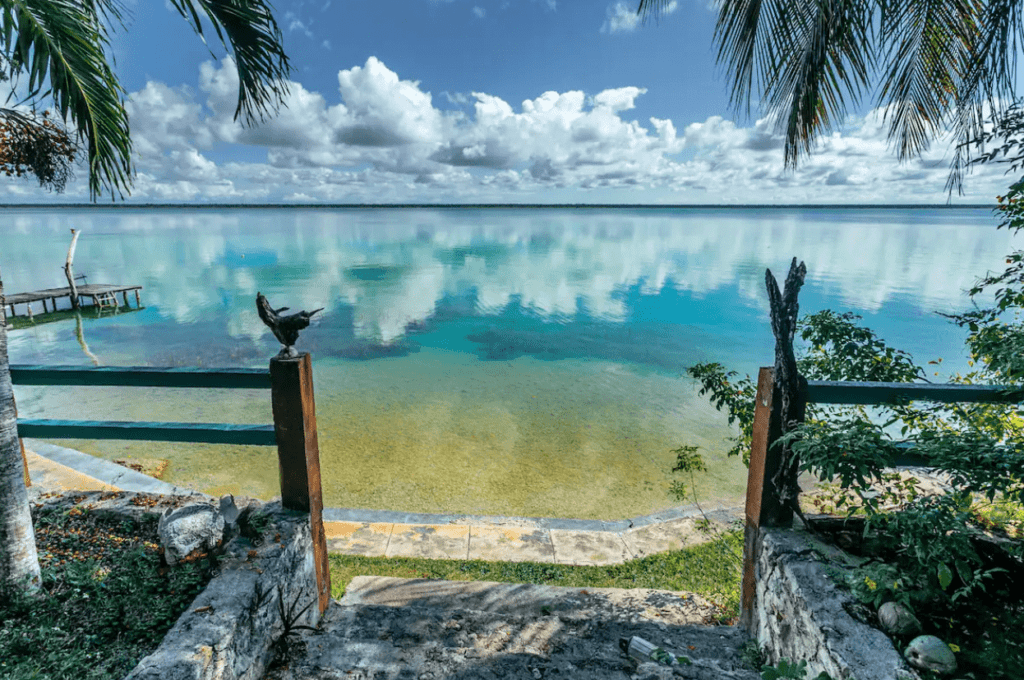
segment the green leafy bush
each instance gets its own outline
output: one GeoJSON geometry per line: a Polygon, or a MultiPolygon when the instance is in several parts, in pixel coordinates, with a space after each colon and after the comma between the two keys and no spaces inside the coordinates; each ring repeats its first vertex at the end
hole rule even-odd
{"type": "MultiPolygon", "coordinates": [[[[810,472],[828,484],[835,509],[865,515],[864,536],[872,535],[884,554],[851,573],[848,585],[861,601],[876,607],[891,599],[933,613],[933,621],[945,620],[945,636],[953,636],[977,648],[1009,650],[998,666],[986,669],[995,677],[1012,677],[1017,670],[1024,672],[1024,650],[1002,639],[1006,636],[990,619],[1024,617],[1021,597],[1002,583],[997,593],[986,592],[1004,570],[990,565],[976,552],[974,540],[986,531],[1007,527],[1009,539],[997,547],[1006,558],[1024,559],[1024,544],[1019,538],[1024,522],[1024,411],[1019,403],[939,404],[902,401],[874,406],[807,404],[805,421],[774,444],[789,444],[802,472],[810,472]],[[914,481],[890,473],[899,450],[888,431],[896,425],[903,438],[915,444],[914,452],[949,478],[952,493],[923,496],[914,481]],[[971,623],[979,610],[986,612],[989,620],[971,623]]],[[[858,325],[859,315],[825,310],[798,319],[797,330],[806,347],[797,349],[797,371],[808,380],[899,382],[928,381],[926,368],[915,363],[910,353],[890,347],[871,330],[858,325]]],[[[971,297],[996,284],[994,309],[942,315],[971,330],[967,343],[972,371],[949,379],[956,384],[1000,384],[1016,391],[1024,387],[1024,328],[1019,315],[1024,308],[1024,252],[1018,251],[1006,257],[1007,269],[1002,275],[985,277],[969,293],[971,297]]],[[[729,455],[741,455],[749,465],[756,389],[754,381],[716,363],[701,363],[686,370],[716,407],[727,412],[730,424],[739,423],[729,455]]],[[[1024,180],[1000,199],[1001,227],[1024,229],[1024,180]]],[[[674,472],[693,474],[706,469],[696,447],[682,446],[674,472]]],[[[679,500],[686,500],[686,488],[677,482],[669,491],[679,500]]],[[[770,677],[794,677],[796,665],[770,677]]],[[[964,657],[980,659],[975,649],[964,657]]],[[[927,362],[938,368],[942,358],[927,362]]]]}

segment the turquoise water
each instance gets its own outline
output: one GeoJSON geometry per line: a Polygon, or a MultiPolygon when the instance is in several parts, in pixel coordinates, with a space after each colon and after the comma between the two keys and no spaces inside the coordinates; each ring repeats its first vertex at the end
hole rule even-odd
{"type": "MultiPolygon", "coordinates": [[[[676,504],[667,494],[678,445],[699,444],[712,469],[699,483],[704,498],[738,497],[746,481],[742,464],[724,456],[732,429],[682,373],[696,361],[715,361],[752,376],[775,359],[763,275],[769,267],[782,283],[793,255],[806,262],[809,274],[800,296],[802,314],[826,308],[863,314],[863,323],[920,361],[943,357],[941,376],[967,369],[962,332],[932,311],[961,311],[969,305],[963,291],[988,270],[1002,270],[1003,256],[1019,246],[986,209],[693,209],[99,209],[6,209],[0,268],[7,294],[59,286],[71,228],[82,228],[74,265],[92,283],[141,284],[144,310],[97,316],[97,312],[10,332],[11,363],[182,366],[264,366],[280,346],[257,317],[254,298],[261,290],[275,307],[325,308],[297,344],[313,356],[325,504],[333,507],[614,519],[653,512],[676,504]]],[[[19,387],[15,391],[21,417],[271,423],[269,394],[243,391],[19,387]]],[[[213,493],[234,492],[268,499],[278,493],[276,454],[271,448],[65,440],[63,444],[107,458],[146,457],[170,461],[165,479],[213,493]]]]}

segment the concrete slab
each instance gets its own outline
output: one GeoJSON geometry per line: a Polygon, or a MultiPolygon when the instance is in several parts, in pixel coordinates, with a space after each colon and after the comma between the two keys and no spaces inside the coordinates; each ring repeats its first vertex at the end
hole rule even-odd
{"type": "Polygon", "coordinates": [[[709,615],[720,613],[711,603],[698,595],[686,592],[645,589],[581,588],[532,584],[474,581],[455,581],[432,579],[407,579],[378,576],[356,576],[346,587],[344,596],[335,602],[341,607],[370,606],[399,608],[426,607],[439,612],[472,611],[508,616],[547,616],[545,609],[554,615],[567,614],[580,618],[609,617],[627,619],[645,619],[663,624],[690,625],[705,623],[709,615]]]}
{"type": "Polygon", "coordinates": [[[348,585],[343,599],[332,602],[317,631],[300,631],[292,656],[268,674],[266,680],[404,680],[438,678],[453,680],[535,680],[539,678],[570,678],[574,680],[623,680],[672,676],[673,669],[638,662],[627,657],[620,643],[635,635],[691,659],[681,676],[694,680],[760,680],[755,670],[742,667],[741,653],[747,637],[739,627],[703,625],[717,620],[722,612],[694,594],[640,589],[589,589],[535,585],[356,576],[348,585]]]}
{"type": "MultiPolygon", "coordinates": [[[[34,452],[46,459],[118,489],[129,491],[155,493],[167,495],[201,495],[207,498],[211,497],[188,488],[169,484],[109,461],[78,451],[33,439],[23,439],[26,449],[34,452]]],[[[84,490],[72,485],[68,490],[84,490]]]]}
{"type": "MultiPolygon", "coordinates": [[[[695,524],[697,520],[693,518],[671,520],[661,524],[648,525],[641,528],[628,531],[622,534],[623,541],[633,556],[640,557],[675,550],[705,542],[707,538],[696,529],[695,524]]],[[[713,522],[721,530],[727,528],[725,524],[713,522]]]]}
{"type": "Polygon", "coordinates": [[[555,551],[555,560],[558,564],[599,566],[613,564],[620,564],[635,557],[624,542],[619,534],[607,532],[577,532],[557,530],[551,530],[551,538],[555,551]]]}
{"type": "Polygon", "coordinates": [[[59,492],[69,490],[92,491],[96,490],[109,491],[117,491],[117,487],[105,483],[93,477],[81,473],[73,469],[50,460],[26,448],[26,457],[29,469],[29,476],[33,487],[43,488],[47,491],[59,492]]]}
{"type": "Polygon", "coordinates": [[[479,581],[451,581],[431,579],[406,579],[390,577],[356,576],[346,587],[345,595],[338,602],[341,606],[368,605],[395,607],[432,607],[443,611],[460,610],[469,610],[510,615],[540,615],[542,607],[552,605],[556,599],[577,595],[586,589],[479,581]]]}
{"type": "Polygon", "coordinates": [[[547,562],[554,562],[555,554],[549,531],[528,527],[507,526],[503,527],[485,526],[472,526],[470,530],[469,559],[518,562],[528,561],[547,562]]]}
{"type": "Polygon", "coordinates": [[[373,557],[380,557],[385,556],[394,525],[390,523],[352,522],[324,522],[325,535],[329,552],[340,552],[346,554],[373,557]]]}
{"type": "Polygon", "coordinates": [[[437,559],[454,559],[463,560],[468,559],[469,543],[469,526],[394,524],[390,539],[385,553],[385,557],[415,557],[437,559]]]}

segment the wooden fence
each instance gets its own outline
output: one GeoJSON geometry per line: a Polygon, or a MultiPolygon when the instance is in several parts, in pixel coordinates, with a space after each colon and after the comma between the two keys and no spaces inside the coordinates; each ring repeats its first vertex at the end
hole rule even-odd
{"type": "MultiPolygon", "coordinates": [[[[758,376],[745,509],[745,538],[741,601],[741,624],[756,636],[752,629],[756,590],[755,568],[759,547],[759,536],[761,527],[787,527],[792,524],[793,510],[778,503],[778,493],[773,482],[783,463],[780,447],[772,448],[772,444],[781,436],[782,430],[779,402],[780,386],[776,384],[774,367],[760,367],[758,376]]],[[[949,403],[965,402],[984,403],[1016,403],[1024,401],[1024,392],[1006,386],[943,384],[806,381],[806,390],[797,397],[801,403],[879,405],[902,399],[949,403]]],[[[913,446],[908,441],[896,444],[906,449],[913,446]]]]}
{"type": "Polygon", "coordinates": [[[296,357],[271,359],[269,369],[40,366],[14,365],[10,366],[12,381],[15,385],[113,386],[189,388],[271,389],[274,423],[262,425],[211,423],[86,421],[18,419],[18,437],[134,440],[277,446],[283,507],[309,514],[317,582],[319,611],[324,614],[330,600],[331,585],[322,515],[323,508],[311,360],[307,352],[296,357]]]}

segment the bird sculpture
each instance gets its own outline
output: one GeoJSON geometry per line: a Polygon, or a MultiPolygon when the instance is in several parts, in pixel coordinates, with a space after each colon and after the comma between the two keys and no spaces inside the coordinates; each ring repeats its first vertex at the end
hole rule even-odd
{"type": "Polygon", "coordinates": [[[258,292],[256,300],[258,313],[261,319],[271,330],[284,347],[277,356],[280,358],[295,357],[299,355],[294,346],[298,339],[300,330],[309,326],[311,317],[323,309],[322,307],[311,312],[302,311],[291,315],[280,316],[280,313],[290,308],[284,307],[274,310],[270,305],[265,296],[258,292]]]}

